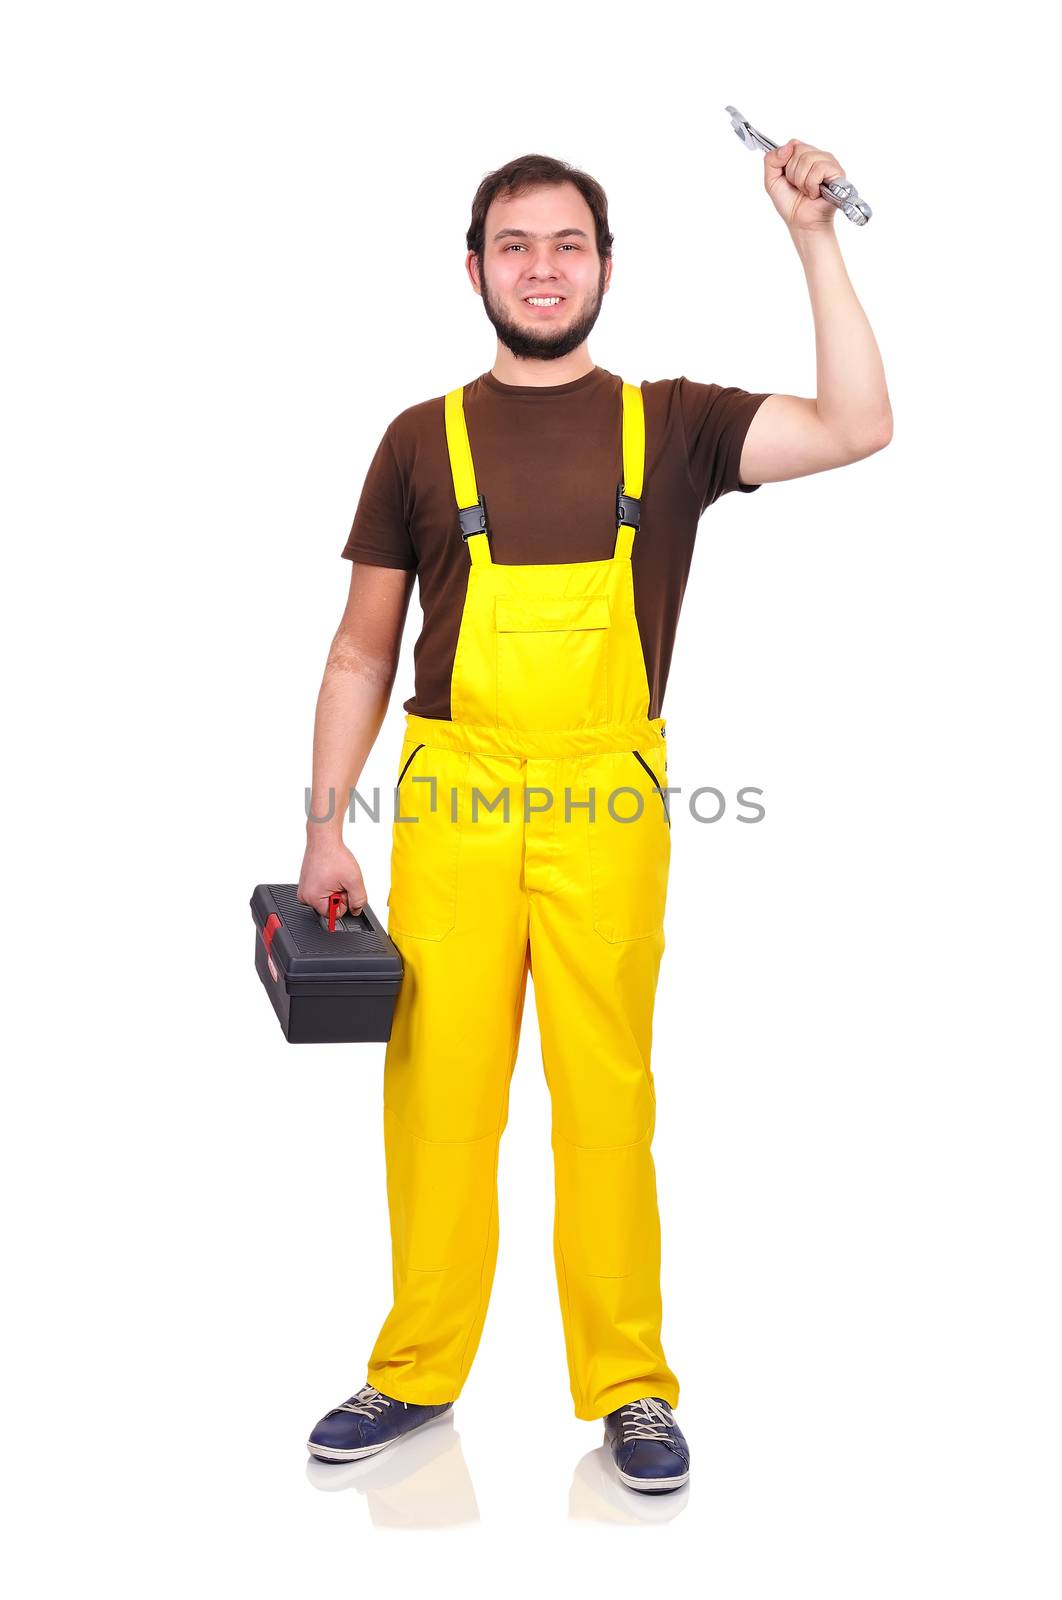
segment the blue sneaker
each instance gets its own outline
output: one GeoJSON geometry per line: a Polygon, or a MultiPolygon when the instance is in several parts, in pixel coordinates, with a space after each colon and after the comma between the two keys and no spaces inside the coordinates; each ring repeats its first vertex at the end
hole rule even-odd
{"type": "Polygon", "coordinates": [[[628,1404],[605,1416],[605,1441],[609,1444],[619,1477],[626,1486],[642,1492],[663,1493],[685,1486],[689,1478],[689,1448],[669,1404],[658,1397],[648,1397],[628,1404]]]}
{"type": "Polygon", "coordinates": [[[367,1383],[357,1394],[326,1414],[313,1429],[307,1443],[310,1454],[319,1460],[329,1462],[349,1462],[374,1454],[451,1409],[453,1402],[435,1405],[408,1404],[386,1396],[367,1383]]]}

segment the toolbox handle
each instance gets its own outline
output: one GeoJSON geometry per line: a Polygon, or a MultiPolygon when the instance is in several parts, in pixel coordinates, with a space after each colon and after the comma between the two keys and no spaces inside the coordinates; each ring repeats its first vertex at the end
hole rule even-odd
{"type": "Polygon", "coordinates": [[[328,932],[336,932],[336,922],[339,903],[344,897],[343,891],[334,891],[330,893],[328,903],[328,932]]]}

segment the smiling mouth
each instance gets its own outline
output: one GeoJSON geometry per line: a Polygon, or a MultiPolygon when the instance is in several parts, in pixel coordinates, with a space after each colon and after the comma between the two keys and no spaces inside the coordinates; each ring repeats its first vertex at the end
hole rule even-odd
{"type": "Polygon", "coordinates": [[[523,303],[533,312],[540,314],[558,310],[566,301],[566,297],[550,296],[535,296],[533,297],[525,297],[523,303]]]}

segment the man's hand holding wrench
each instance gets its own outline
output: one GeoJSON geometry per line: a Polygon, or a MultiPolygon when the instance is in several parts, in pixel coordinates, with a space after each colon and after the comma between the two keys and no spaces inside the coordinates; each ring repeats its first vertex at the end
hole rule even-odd
{"type": "Polygon", "coordinates": [[[764,184],[776,208],[792,231],[811,232],[832,226],[835,213],[840,208],[853,223],[864,225],[872,215],[870,206],[859,197],[857,189],[846,177],[840,163],[833,154],[795,139],[778,146],[757,130],[732,106],[726,106],[734,130],[748,149],[764,151],[764,184]]]}

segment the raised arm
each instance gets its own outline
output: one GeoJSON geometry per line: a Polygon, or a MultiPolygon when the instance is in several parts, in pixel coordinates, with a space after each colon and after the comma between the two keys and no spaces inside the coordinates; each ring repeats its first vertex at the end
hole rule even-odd
{"type": "Polygon", "coordinates": [[[784,480],[852,463],[882,449],[892,438],[892,414],[882,361],[870,324],[850,282],[834,228],[837,210],[820,196],[820,184],[844,173],[833,155],[793,140],[764,156],[764,185],[788,228],[805,273],[814,321],[817,366],[815,399],[774,393],[761,403],[747,431],[738,476],[746,484],[784,480]]]}
{"type": "Polygon", "coordinates": [[[340,909],[360,910],[368,899],[359,863],[343,843],[343,824],[351,788],[355,786],[384,719],[394,680],[404,624],[415,576],[413,571],[353,562],[346,607],[330,648],[317,702],[313,746],[312,804],[306,826],[306,844],[297,898],[324,914],[330,893],[339,889],[347,896],[340,909]]]}

